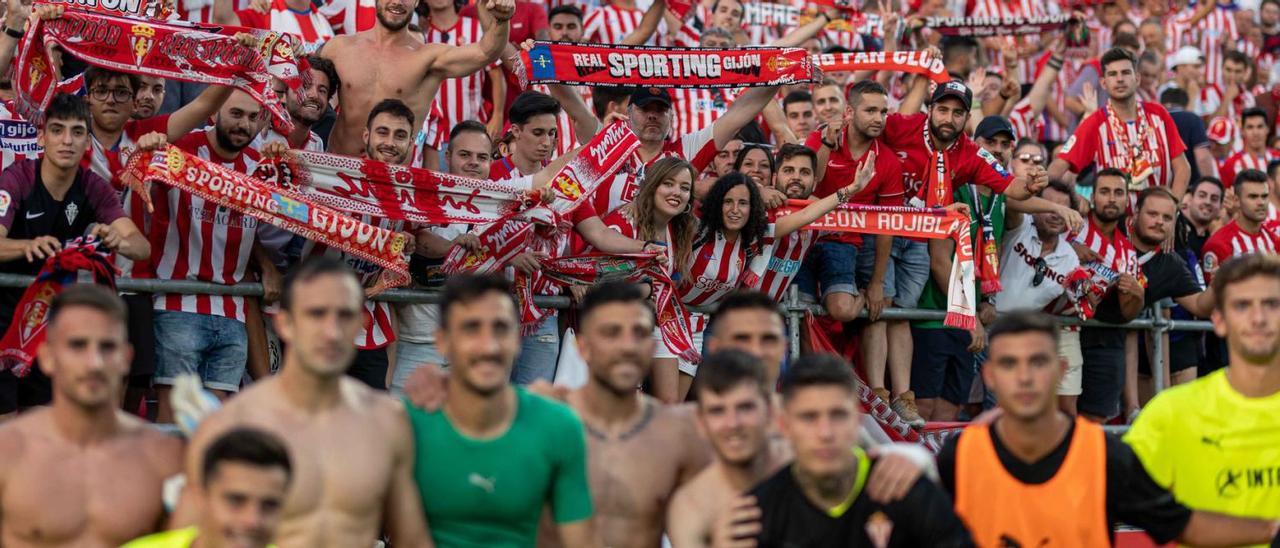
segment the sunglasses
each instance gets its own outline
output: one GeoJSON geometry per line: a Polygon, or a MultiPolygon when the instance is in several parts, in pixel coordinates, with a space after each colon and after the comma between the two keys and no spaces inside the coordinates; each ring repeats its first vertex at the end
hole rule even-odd
{"type": "Polygon", "coordinates": [[[1033,287],[1039,287],[1043,282],[1047,273],[1047,263],[1043,257],[1038,257],[1033,264],[1033,268],[1035,272],[1032,282],[1033,287]]]}
{"type": "Polygon", "coordinates": [[[1018,155],[1016,159],[1023,162],[1032,162],[1036,164],[1042,164],[1044,161],[1044,156],[1038,154],[1024,153],[1018,155]]]}

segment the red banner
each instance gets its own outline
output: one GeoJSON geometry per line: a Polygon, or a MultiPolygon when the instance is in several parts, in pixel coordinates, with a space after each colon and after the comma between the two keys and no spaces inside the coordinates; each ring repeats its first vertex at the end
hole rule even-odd
{"type": "Polygon", "coordinates": [[[828,72],[848,72],[870,70],[885,70],[925,75],[935,82],[942,83],[952,80],[941,59],[934,58],[926,51],[898,51],[894,52],[854,52],[833,54],[829,53],[814,55],[814,63],[820,70],[828,72]]]}
{"type": "Polygon", "coordinates": [[[232,35],[241,28],[222,27],[216,32],[193,26],[135,19],[67,8],[63,16],[50,20],[33,19],[20,45],[13,76],[17,107],[22,118],[38,123],[59,86],[52,62],[44,46],[48,43],[56,44],[67,53],[92,65],[122,72],[205,84],[235,87],[247,93],[270,110],[277,119],[287,121],[289,116],[269,85],[271,76],[264,54],[282,74],[288,71],[290,63],[296,72],[295,54],[290,40],[277,33],[272,33],[277,39],[263,43],[271,50],[261,51],[242,46],[232,35]]]}
{"type": "Polygon", "coordinates": [[[666,88],[738,88],[815,82],[820,76],[806,50],[798,48],[740,47],[731,49],[654,47],[650,46],[623,46],[604,44],[579,44],[560,42],[535,42],[531,50],[520,52],[524,62],[516,71],[523,81],[534,83],[544,82],[576,85],[643,86],[666,88]]]}
{"type": "Polygon", "coordinates": [[[143,196],[150,196],[143,187],[144,183],[162,183],[362,259],[383,268],[383,273],[373,288],[374,292],[407,284],[409,279],[407,258],[404,253],[407,235],[358,221],[322,204],[314,203],[307,198],[285,189],[271,186],[249,176],[207,161],[172,146],[168,146],[151,155],[135,154],[130,160],[122,179],[143,196]]]}
{"type": "Polygon", "coordinates": [[[1069,13],[1057,15],[1032,17],[1011,16],[1005,17],[927,17],[924,26],[944,35],[985,37],[990,36],[1036,34],[1062,29],[1072,17],[1069,13]]]}

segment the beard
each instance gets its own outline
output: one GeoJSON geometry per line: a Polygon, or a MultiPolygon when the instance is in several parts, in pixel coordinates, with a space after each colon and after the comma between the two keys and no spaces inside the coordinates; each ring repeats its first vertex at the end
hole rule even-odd
{"type": "Polygon", "coordinates": [[[1134,231],[1136,239],[1142,242],[1146,246],[1154,248],[1159,246],[1165,242],[1165,238],[1159,237],[1156,235],[1148,233],[1148,232],[1140,228],[1134,231]]]}
{"type": "Polygon", "coordinates": [[[1094,214],[1099,220],[1107,223],[1116,222],[1124,218],[1124,210],[1118,208],[1117,213],[1110,213],[1108,209],[1099,208],[1094,211],[1094,214]]]}
{"type": "Polygon", "coordinates": [[[930,118],[929,125],[930,133],[938,138],[941,142],[949,143],[955,140],[959,134],[959,129],[949,124],[937,125],[930,118]],[[943,130],[945,126],[945,131],[943,130]]]}
{"type": "Polygon", "coordinates": [[[401,30],[408,26],[412,15],[406,14],[403,20],[398,22],[390,20],[384,9],[376,9],[375,11],[376,17],[380,24],[389,31],[396,32],[401,30]]]}
{"type": "Polygon", "coordinates": [[[248,146],[253,140],[252,135],[247,133],[243,134],[244,142],[238,144],[233,142],[233,138],[238,136],[219,126],[215,126],[215,138],[219,146],[223,149],[238,153],[248,146]]]}
{"type": "Polygon", "coordinates": [[[408,150],[401,151],[397,151],[393,157],[389,159],[384,158],[384,154],[379,152],[376,148],[366,147],[366,157],[376,161],[381,161],[389,164],[402,165],[404,164],[408,156],[408,150]]]}

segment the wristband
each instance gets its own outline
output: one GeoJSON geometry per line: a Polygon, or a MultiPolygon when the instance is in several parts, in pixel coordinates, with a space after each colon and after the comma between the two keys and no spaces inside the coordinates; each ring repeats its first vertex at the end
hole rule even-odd
{"type": "Polygon", "coordinates": [[[836,149],[837,145],[836,143],[829,142],[824,138],[822,139],[821,140],[821,144],[826,147],[834,151],[836,149]]]}
{"type": "Polygon", "coordinates": [[[6,25],[4,28],[4,33],[12,38],[20,40],[23,36],[23,30],[16,30],[11,28],[6,25]]]}

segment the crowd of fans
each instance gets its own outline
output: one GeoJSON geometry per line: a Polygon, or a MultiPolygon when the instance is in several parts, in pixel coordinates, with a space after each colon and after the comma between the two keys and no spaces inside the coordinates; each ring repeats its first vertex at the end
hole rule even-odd
{"type": "MultiPolygon", "coordinates": [[[[579,148],[612,122],[626,122],[641,145],[589,200],[567,215],[569,235],[513,255],[504,272],[546,296],[562,290],[540,281],[545,260],[585,253],[657,254],[683,305],[704,311],[783,301],[792,289],[827,313],[800,334],[807,354],[815,337],[846,340],[861,382],[911,426],[973,419],[1001,398],[982,368],[998,317],[1027,311],[1125,324],[1164,301],[1167,318],[1208,318],[1222,299],[1209,285],[1233,256],[1275,253],[1280,232],[1280,0],[1017,1],[1013,0],[868,0],[857,6],[822,1],[526,0],[182,0],[171,17],[197,23],[235,25],[297,34],[307,46],[308,84],[296,91],[277,78],[272,85],[294,124],[286,134],[273,125],[267,108],[242,91],[121,72],[60,57],[61,78],[83,74],[81,91],[58,94],[43,114],[34,151],[15,144],[30,137],[13,104],[14,56],[28,23],[62,17],[64,7],[7,0],[1,38],[0,153],[0,273],[35,274],[73,238],[92,234],[110,254],[122,278],[263,284],[264,296],[124,293],[131,353],[123,407],[158,422],[183,422],[176,385],[188,374],[228,406],[213,432],[225,431],[276,395],[268,383],[294,351],[321,361],[346,355],[311,339],[301,317],[334,313],[356,336],[345,374],[376,390],[400,395],[489,350],[463,347],[468,332],[481,341],[505,328],[518,331],[518,349],[492,351],[518,385],[543,385],[601,358],[605,344],[584,325],[593,307],[628,304],[630,297],[590,297],[587,287],[569,287],[573,308],[521,311],[524,323],[447,324],[480,303],[501,311],[512,288],[495,279],[462,278],[444,305],[363,300],[359,309],[306,308],[283,285],[311,284],[307,298],[345,294],[315,257],[341,260],[367,290],[374,287],[381,267],[174,188],[150,187],[150,206],[120,179],[130,155],[171,146],[244,174],[292,149],[327,152],[541,189],[579,148]],[[757,46],[804,48],[812,53],[925,51],[940,60],[952,80],[936,84],[923,74],[886,70],[824,73],[818,82],[736,89],[525,85],[515,68],[529,39],[591,44],[726,48],[757,46]],[[968,216],[976,263],[974,327],[883,317],[886,308],[947,311],[956,248],[953,240],[807,230],[805,226],[843,204],[948,209],[968,216]],[[930,17],[1047,17],[1061,14],[1073,17],[1045,32],[975,37],[938,32],[930,17]],[[768,6],[795,6],[792,21],[761,18],[768,6]],[[789,216],[769,214],[790,200],[808,201],[789,216]]],[[[1116,327],[1060,327],[1030,320],[1012,334],[1048,329],[1066,368],[1054,392],[1059,410],[1094,422],[1131,421],[1153,396],[1153,376],[1181,385],[1229,365],[1225,333],[1172,332],[1162,341],[1116,327]]],[[[653,369],[629,382],[666,404],[720,396],[740,378],[679,356],[666,333],[649,321],[644,334],[653,369]]],[[[410,236],[412,287],[439,291],[453,277],[442,270],[451,250],[479,250],[481,226],[421,225],[365,215],[362,221],[410,236]]],[[[456,489],[443,478],[402,466],[402,448],[382,435],[399,424],[389,420],[344,442],[370,446],[378,481],[413,473],[419,486],[456,489]]],[[[0,415],[49,404],[57,390],[41,366],[24,373],[0,371],[0,415]]],[[[780,317],[754,310],[774,331],[742,335],[773,386],[789,367],[780,317]]],[[[809,356],[782,397],[812,385],[845,385],[830,363],[809,356]]],[[[693,348],[710,353],[729,328],[702,311],[688,318],[693,348]]],[[[0,289],[0,327],[21,327],[23,288],[0,289]]],[[[590,515],[590,503],[561,492],[553,510],[562,525],[590,515]]],[[[426,535],[390,505],[384,531],[403,539],[426,535]]],[[[348,480],[341,497],[403,496],[348,480]]],[[[266,448],[261,465],[289,467],[253,430],[235,434],[266,448]]],[[[447,427],[416,416],[413,434],[420,443],[447,427]]],[[[663,425],[652,447],[696,432],[663,425]]],[[[788,489],[789,476],[756,490],[762,501],[788,489]]],[[[563,428],[554,409],[528,427],[563,428]]],[[[444,521],[444,538],[467,539],[466,527],[444,521]]],[[[766,513],[763,523],[804,522],[805,516],[766,513]]],[[[451,512],[424,495],[426,515],[451,512]]],[[[583,540],[584,531],[560,527],[565,540],[583,540]]],[[[116,318],[115,308],[82,296],[93,307],[116,318]]],[[[192,445],[219,447],[208,430],[192,445]]],[[[671,466],[706,465],[705,454],[671,466]]],[[[749,369],[720,354],[713,363],[749,369]]],[[[488,378],[469,362],[462,374],[488,378]]]]}

